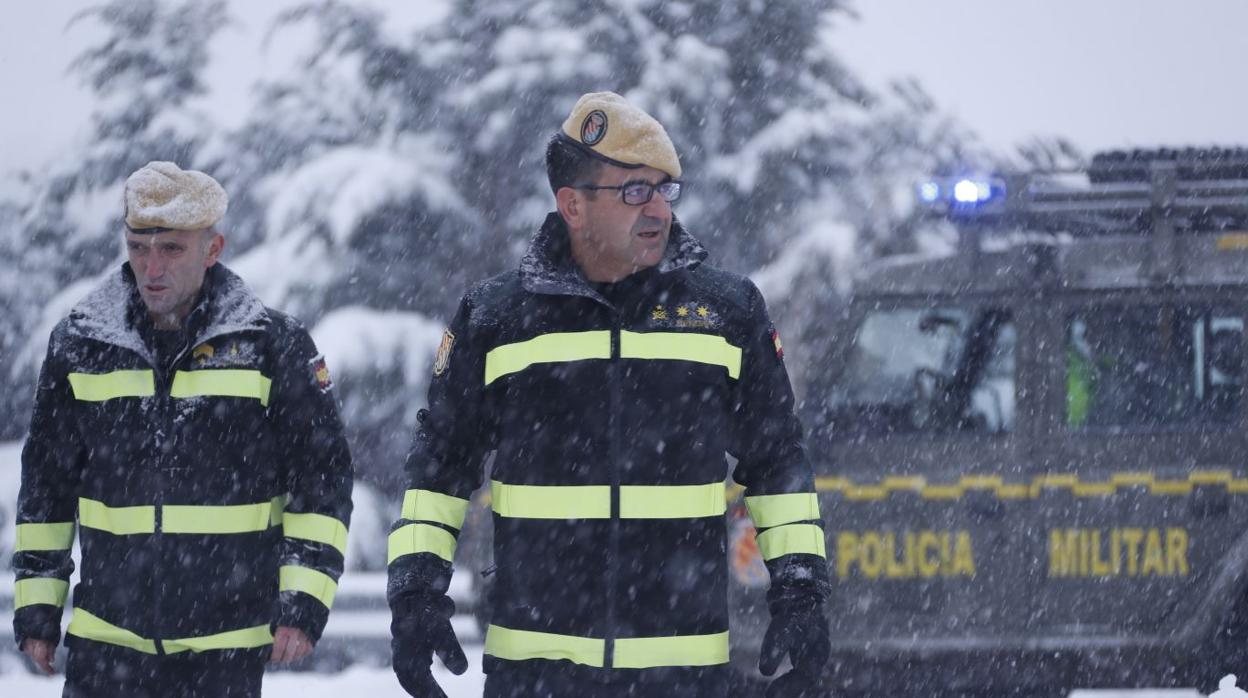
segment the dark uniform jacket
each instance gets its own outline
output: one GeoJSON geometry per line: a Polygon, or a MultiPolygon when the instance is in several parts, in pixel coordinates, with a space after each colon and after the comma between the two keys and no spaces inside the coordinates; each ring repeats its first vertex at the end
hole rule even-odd
{"type": "Polygon", "coordinates": [[[324,364],[306,330],[290,316],[265,308],[236,275],[219,264],[209,269],[201,296],[182,333],[155,333],[127,264],[79,304],[53,331],[38,385],[36,407],[22,457],[22,482],[17,516],[15,637],[57,641],[72,563],[70,554],[76,521],[82,558],[68,633],[72,648],[108,643],[152,654],[258,647],[272,642],[271,625],[291,625],[319,639],[343,567],[352,481],[350,458],[324,364]]]}
{"type": "Polygon", "coordinates": [[[791,577],[826,580],[823,536],[813,484],[779,344],[760,293],[747,279],[700,264],[706,251],[675,221],[664,262],[614,284],[588,284],[572,261],[563,220],[551,213],[519,268],[478,285],[465,296],[438,352],[428,404],[406,465],[410,486],[389,542],[391,604],[399,613],[406,600],[443,592],[469,496],[483,482],[483,459],[495,451],[490,477],[496,575],[485,649],[487,669],[556,666],[603,680],[645,680],[641,673],[678,680],[683,671],[717,667],[728,662],[728,634],[725,490],[726,452],[738,459],[731,476],[746,488],[746,499],[760,532],[759,544],[774,574],[794,567],[791,577]]]}

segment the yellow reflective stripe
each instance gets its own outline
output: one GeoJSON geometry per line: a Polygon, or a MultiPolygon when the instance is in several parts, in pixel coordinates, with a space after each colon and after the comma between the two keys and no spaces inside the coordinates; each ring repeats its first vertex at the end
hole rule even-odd
{"type": "Polygon", "coordinates": [[[312,541],[329,545],[337,550],[345,556],[348,531],[347,526],[337,519],[326,515],[313,513],[299,514],[286,512],[282,520],[284,536],[312,541]]]}
{"type": "Polygon", "coordinates": [[[449,532],[436,526],[425,524],[408,524],[397,529],[389,535],[387,543],[387,565],[403,555],[430,552],[449,562],[453,561],[457,543],[455,537],[449,532]]]}
{"type": "Polygon", "coordinates": [[[521,371],[536,363],[568,362],[595,359],[611,359],[611,340],[609,331],[588,331],[584,332],[555,333],[538,336],[526,341],[498,346],[486,353],[483,383],[487,386],[500,377],[521,371]]]}
{"type": "Polygon", "coordinates": [[[536,659],[567,660],[580,664],[599,668],[604,667],[605,641],[600,639],[512,629],[490,624],[487,631],[484,653],[502,659],[517,661],[536,659]]]}
{"type": "Polygon", "coordinates": [[[826,557],[825,541],[823,531],[819,526],[811,524],[793,524],[769,529],[758,535],[757,541],[763,560],[771,560],[788,554],[803,553],[826,557]]]}
{"type": "Polygon", "coordinates": [[[614,667],[624,669],[640,669],[669,666],[707,666],[727,663],[729,659],[729,633],[725,631],[717,634],[686,636],[631,638],[619,638],[615,640],[614,667]]]}
{"type": "Polygon", "coordinates": [[[624,519],[667,519],[708,517],[723,515],[726,510],[725,485],[722,481],[703,485],[657,486],[620,486],[620,517],[624,519]]]}
{"type": "Polygon", "coordinates": [[[63,608],[68,592],[68,581],[56,578],[29,578],[16,581],[14,588],[14,610],[32,605],[47,604],[63,608]]]}
{"type": "Polygon", "coordinates": [[[162,507],[162,530],[167,533],[184,534],[231,534],[263,531],[274,525],[273,511],[282,507],[282,497],[277,497],[268,502],[239,505],[166,505],[162,507]]]}
{"type": "MultiPolygon", "coordinates": [[[[616,668],[639,669],[667,666],[704,666],[728,663],[729,657],[728,632],[706,635],[630,638],[615,639],[614,664],[616,668]]],[[[491,624],[486,631],[485,653],[498,658],[516,661],[535,659],[563,660],[594,667],[604,667],[605,643],[604,639],[512,629],[491,624]]]]}
{"type": "Polygon", "coordinates": [[[34,551],[68,550],[72,548],[74,533],[74,521],[59,523],[34,523],[18,524],[16,528],[16,543],[15,552],[34,551]]]}
{"type": "Polygon", "coordinates": [[[723,366],[731,378],[738,379],[740,375],[742,355],[740,348],[730,344],[721,336],[693,333],[672,333],[664,332],[636,333],[623,330],[620,335],[620,357],[627,359],[668,360],[681,360],[723,366]]]}
{"type": "Polygon", "coordinates": [[[402,518],[411,520],[430,521],[444,524],[456,529],[461,529],[469,504],[468,500],[428,490],[410,489],[405,492],[401,512],[402,518]]]}
{"type": "Polygon", "coordinates": [[[270,644],[273,640],[269,624],[265,624],[247,628],[219,633],[213,635],[190,638],[183,638],[161,641],[167,655],[190,650],[200,652],[209,650],[230,649],[245,649],[259,647],[270,644]]]}
{"type": "Polygon", "coordinates": [[[84,527],[105,531],[117,535],[155,533],[155,506],[110,507],[99,501],[86,498],[78,498],[79,523],[84,527]]]}
{"type": "Polygon", "coordinates": [[[291,565],[283,565],[279,571],[279,591],[289,591],[306,593],[319,601],[327,608],[331,608],[338,584],[328,575],[316,570],[304,567],[291,565]]]}
{"type": "Polygon", "coordinates": [[[121,397],[147,397],[155,394],[154,376],[152,370],[122,370],[101,374],[69,373],[68,377],[75,399],[82,401],[98,402],[121,397]]]}
{"type": "Polygon", "coordinates": [[[186,398],[202,396],[216,396],[249,398],[258,399],[263,406],[268,405],[272,380],[256,370],[230,369],[212,369],[214,370],[184,371],[176,372],[170,392],[172,398],[186,398]]]}
{"type": "Polygon", "coordinates": [[[610,486],[604,485],[572,486],[547,486],[513,485],[491,481],[492,509],[501,516],[512,518],[547,519],[602,519],[610,517],[610,486]]]}
{"type": "Polygon", "coordinates": [[[143,638],[130,631],[107,622],[80,608],[74,608],[67,633],[84,639],[116,645],[125,647],[149,654],[157,654],[155,642],[143,638]]]}
{"type": "Polygon", "coordinates": [[[818,520],[820,516],[817,496],[813,493],[793,493],[789,494],[750,496],[745,497],[745,503],[755,526],[759,528],[767,528],[802,521],[818,520]]]}
{"type": "MultiPolygon", "coordinates": [[[[272,638],[268,624],[198,637],[165,640],[161,643],[167,655],[187,651],[201,651],[223,649],[243,649],[263,646],[272,643],[272,638]]],[[[81,638],[125,647],[149,654],[158,654],[154,640],[145,639],[130,631],[105,621],[81,608],[75,608],[67,632],[81,638]]]]}

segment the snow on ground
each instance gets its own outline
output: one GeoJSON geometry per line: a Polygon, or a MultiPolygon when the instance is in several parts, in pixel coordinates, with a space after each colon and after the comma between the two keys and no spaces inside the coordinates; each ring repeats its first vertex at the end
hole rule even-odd
{"type": "MultiPolygon", "coordinates": [[[[367,695],[371,698],[405,695],[389,668],[354,667],[338,674],[322,674],[275,672],[266,676],[263,693],[270,698],[341,698],[345,696],[367,695]]],[[[484,678],[481,672],[481,647],[465,647],[470,663],[470,669],[462,676],[453,676],[435,662],[435,676],[450,698],[478,698],[482,694],[484,678]]],[[[10,671],[0,674],[0,695],[28,698],[53,698],[60,695],[61,679],[57,677],[50,679],[10,671]]],[[[1197,698],[1201,695],[1193,690],[1098,691],[1074,691],[1070,698],[1197,698]]]]}
{"type": "MultiPolygon", "coordinates": [[[[389,668],[362,667],[357,666],[337,674],[270,672],[265,678],[263,695],[278,698],[342,698],[346,696],[368,696],[372,698],[399,697],[406,696],[389,668]]],[[[63,677],[58,676],[49,678],[31,675],[17,667],[0,663],[0,696],[20,696],[24,698],[55,698],[61,695],[63,677]]],[[[435,661],[434,672],[438,682],[450,698],[479,698],[482,694],[484,679],[481,669],[482,650],[479,646],[464,648],[470,663],[470,669],[462,676],[451,675],[435,661]]]]}

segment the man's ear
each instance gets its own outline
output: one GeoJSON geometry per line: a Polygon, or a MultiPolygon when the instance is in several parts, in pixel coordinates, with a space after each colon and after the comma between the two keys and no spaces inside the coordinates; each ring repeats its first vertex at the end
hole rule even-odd
{"type": "Polygon", "coordinates": [[[210,231],[211,238],[208,244],[208,249],[205,267],[211,267],[217,262],[225,247],[225,237],[215,231],[210,231]]]}
{"type": "Polygon", "coordinates": [[[571,229],[580,229],[584,212],[584,206],[579,192],[569,187],[562,187],[555,193],[557,209],[567,226],[571,229]]]}

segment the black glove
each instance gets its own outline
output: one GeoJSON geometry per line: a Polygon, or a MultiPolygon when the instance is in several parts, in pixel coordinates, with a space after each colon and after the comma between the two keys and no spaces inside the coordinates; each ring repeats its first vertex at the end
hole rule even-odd
{"type": "Polygon", "coordinates": [[[457,675],[463,674],[468,667],[468,662],[449,622],[455,611],[454,601],[443,594],[431,597],[414,597],[400,600],[393,604],[392,637],[393,668],[402,687],[408,694],[417,698],[447,698],[445,694],[437,684],[431,673],[432,655],[436,653],[448,670],[457,675]]]}
{"type": "Polygon", "coordinates": [[[786,655],[790,656],[793,667],[790,671],[771,682],[766,691],[766,698],[814,698],[825,695],[820,688],[823,668],[830,654],[830,637],[828,624],[823,612],[823,604],[819,603],[801,608],[790,608],[773,615],[762,644],[759,666],[762,675],[773,676],[786,655]]]}
{"type": "Polygon", "coordinates": [[[792,669],[769,684],[765,698],[816,698],[827,695],[821,688],[823,668],[830,655],[830,630],[823,608],[831,587],[824,558],[796,553],[767,563],[772,582],[768,594],[771,621],[764,637],[759,660],[760,672],[766,676],[773,676],[787,654],[791,659],[792,669]]]}

